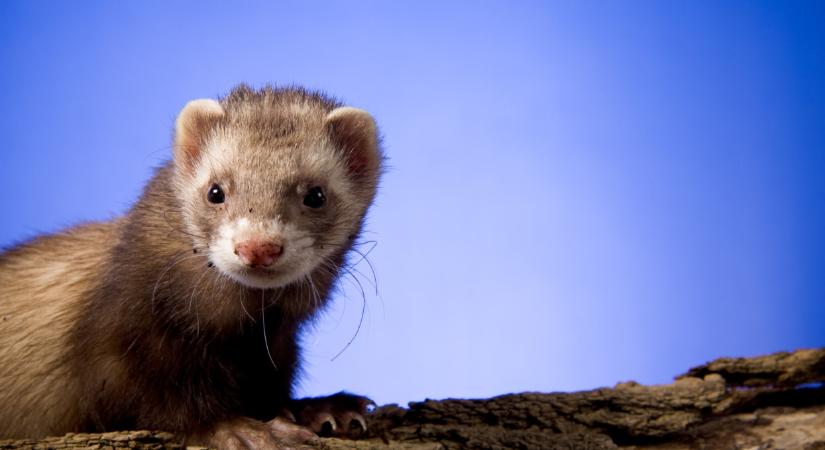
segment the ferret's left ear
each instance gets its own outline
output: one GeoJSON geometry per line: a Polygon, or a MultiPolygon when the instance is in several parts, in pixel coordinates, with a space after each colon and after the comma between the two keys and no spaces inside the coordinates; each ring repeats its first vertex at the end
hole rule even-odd
{"type": "Polygon", "coordinates": [[[332,140],[344,154],[350,174],[357,178],[374,181],[377,176],[381,160],[377,128],[375,122],[370,114],[363,110],[351,107],[339,107],[330,112],[326,117],[327,129],[332,140]]]}
{"type": "Polygon", "coordinates": [[[193,171],[201,156],[205,142],[206,135],[215,122],[224,116],[224,111],[219,102],[211,99],[199,99],[188,102],[180,112],[176,121],[174,148],[174,158],[177,166],[187,171],[193,171]]]}

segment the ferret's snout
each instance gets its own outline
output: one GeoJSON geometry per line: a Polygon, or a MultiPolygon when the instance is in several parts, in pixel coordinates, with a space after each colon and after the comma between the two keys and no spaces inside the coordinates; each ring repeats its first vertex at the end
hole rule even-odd
{"type": "Polygon", "coordinates": [[[283,245],[281,242],[261,240],[247,240],[235,244],[235,252],[244,264],[252,268],[259,267],[270,267],[275,261],[283,252],[283,245]]]}

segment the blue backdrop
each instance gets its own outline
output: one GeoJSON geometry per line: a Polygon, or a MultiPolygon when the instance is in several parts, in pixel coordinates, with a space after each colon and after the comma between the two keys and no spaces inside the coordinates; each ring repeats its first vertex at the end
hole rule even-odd
{"type": "Polygon", "coordinates": [[[373,113],[383,130],[390,165],[365,236],[379,243],[369,256],[377,274],[377,296],[366,263],[359,264],[367,309],[363,326],[350,348],[331,361],[353,336],[361,316],[362,294],[351,280],[306,342],[307,373],[299,393],[320,394],[345,388],[371,395],[381,403],[453,396],[487,396],[513,391],[586,389],[630,379],[646,383],[665,382],[688,367],[719,356],[753,354],[825,345],[825,35],[823,2],[656,2],[362,2],[90,2],[0,1],[0,246],[89,219],[106,219],[126,211],[153,170],[168,155],[173,120],[187,100],[224,94],[236,83],[297,83],[327,91],[373,113]]]}

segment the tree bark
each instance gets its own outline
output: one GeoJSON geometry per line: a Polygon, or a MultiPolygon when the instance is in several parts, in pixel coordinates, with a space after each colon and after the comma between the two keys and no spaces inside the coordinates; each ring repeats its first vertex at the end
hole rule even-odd
{"type": "MultiPolygon", "coordinates": [[[[632,382],[619,383],[615,387],[570,393],[523,393],[476,400],[449,399],[410,403],[408,408],[391,405],[379,407],[368,418],[369,430],[361,440],[322,439],[308,448],[335,449],[446,449],[461,448],[484,449],[536,448],[553,449],[735,449],[739,448],[825,450],[825,348],[775,354],[752,358],[723,358],[692,369],[669,385],[645,386],[632,382]]],[[[42,440],[0,441],[0,449],[91,448],[181,449],[172,434],[138,431],[100,434],[74,434],[42,440]]]]}

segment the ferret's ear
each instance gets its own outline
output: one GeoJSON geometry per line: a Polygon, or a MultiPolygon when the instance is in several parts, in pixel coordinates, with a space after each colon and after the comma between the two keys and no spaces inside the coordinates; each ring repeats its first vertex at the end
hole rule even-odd
{"type": "Polygon", "coordinates": [[[177,165],[186,170],[193,170],[203,150],[206,134],[215,121],[224,116],[224,111],[222,107],[217,101],[210,99],[199,99],[188,102],[178,115],[176,123],[174,146],[174,158],[177,165]]]}
{"type": "Polygon", "coordinates": [[[330,112],[326,117],[327,129],[332,140],[338,147],[344,153],[350,173],[357,178],[373,179],[377,176],[381,158],[379,147],[379,141],[376,124],[371,115],[363,110],[351,107],[339,107],[330,112]]]}

